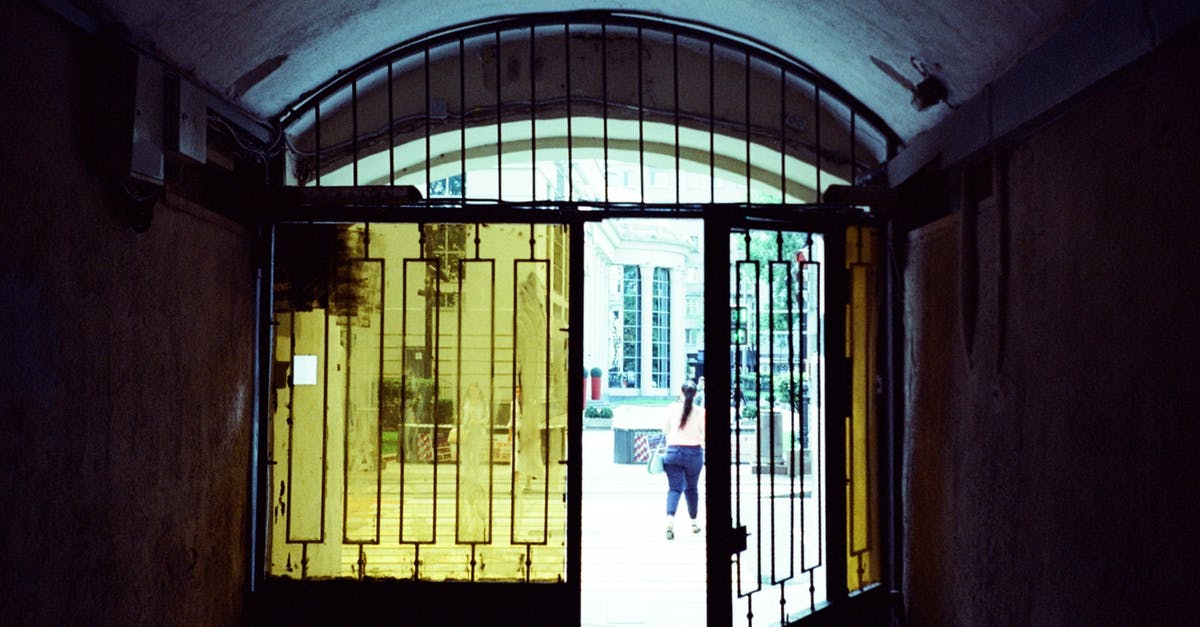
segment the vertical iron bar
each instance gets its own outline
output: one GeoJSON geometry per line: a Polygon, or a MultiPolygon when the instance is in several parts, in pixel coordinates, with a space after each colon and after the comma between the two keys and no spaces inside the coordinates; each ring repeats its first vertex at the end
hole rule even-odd
{"type": "Polygon", "coordinates": [[[394,186],[395,180],[394,112],[394,106],[393,65],[390,61],[387,66],[387,95],[388,101],[387,105],[388,123],[388,161],[389,165],[388,172],[388,186],[394,186]]]}
{"type": "MultiPolygon", "coordinates": [[[[383,398],[384,392],[382,383],[384,370],[384,358],[386,318],[386,307],[381,306],[379,316],[380,323],[378,364],[380,376],[380,383],[378,387],[377,408],[377,432],[376,449],[377,457],[376,486],[376,524],[375,543],[380,544],[382,536],[382,471],[383,467],[382,454],[383,424],[382,416],[383,398]]],[[[380,266],[380,304],[386,303],[386,259],[381,258],[379,262],[380,266]]],[[[369,240],[367,252],[369,253],[369,240]]]]}
{"type": "MultiPolygon", "coordinates": [[[[776,483],[775,478],[775,425],[774,408],[775,404],[774,381],[775,346],[774,338],[775,322],[775,264],[767,262],[767,307],[768,319],[767,323],[768,341],[767,350],[769,366],[767,372],[767,391],[768,407],[767,412],[768,446],[770,473],[768,482],[769,486],[770,562],[771,584],[778,583],[776,568],[776,538],[777,530],[775,522],[776,515],[775,498],[776,483]]],[[[782,231],[776,231],[777,248],[782,248],[782,231]]],[[[782,257],[777,250],[776,258],[782,257]]],[[[761,363],[761,354],[758,361],[761,363]]]]}
{"type": "MultiPolygon", "coordinates": [[[[776,361],[775,338],[777,313],[775,269],[783,263],[783,231],[776,231],[776,250],[775,261],[768,264],[768,327],[769,331],[768,342],[769,367],[767,372],[768,376],[768,398],[770,427],[769,442],[771,457],[771,473],[770,477],[771,493],[770,509],[771,521],[771,545],[772,583],[776,584],[780,582],[776,566],[776,538],[777,534],[775,497],[777,460],[775,456],[776,446],[782,451],[783,447],[782,441],[776,443],[775,436],[776,418],[774,408],[777,404],[774,368],[776,361]]],[[[789,502],[793,498],[789,492],[789,502]]],[[[778,417],[782,419],[782,414],[778,417]]],[[[780,434],[782,438],[782,428],[780,434]]]]}
{"type": "Polygon", "coordinates": [[[745,152],[746,196],[746,203],[750,205],[751,201],[752,174],[751,176],[751,91],[750,87],[751,79],[751,64],[749,52],[745,52],[744,97],[745,119],[745,131],[746,135],[745,152]]]}
{"type": "Polygon", "coordinates": [[[638,116],[639,174],[639,197],[642,203],[646,203],[645,192],[645,179],[644,120],[643,46],[643,29],[639,25],[637,29],[637,62],[638,116]]]}
{"type": "MultiPolygon", "coordinates": [[[[789,474],[789,529],[794,530],[796,519],[796,457],[796,436],[803,431],[797,425],[797,390],[803,390],[796,380],[796,368],[797,358],[795,342],[795,296],[793,274],[791,269],[793,261],[788,261],[785,279],[786,299],[787,340],[788,388],[789,430],[791,434],[788,447],[788,459],[785,460],[791,470],[789,474]]],[[[795,576],[795,539],[794,534],[788,554],[789,579],[795,576]]],[[[799,454],[799,474],[804,472],[803,449],[799,454]]],[[[800,536],[801,552],[804,546],[804,527],[802,522],[800,536]]],[[[802,272],[803,266],[796,261],[795,266],[798,272],[802,272]]],[[[802,308],[799,315],[804,315],[802,308]]],[[[800,509],[803,511],[803,501],[800,509]]],[[[803,557],[801,563],[803,567],[803,557]]]]}
{"type": "MultiPolygon", "coordinates": [[[[285,538],[288,543],[293,542],[292,531],[292,517],[294,513],[293,502],[291,492],[294,482],[293,473],[295,462],[293,453],[295,424],[294,403],[295,386],[293,377],[288,377],[287,382],[288,397],[287,412],[287,434],[286,483],[288,506],[285,515],[285,538]]],[[[296,354],[295,349],[295,312],[287,314],[290,316],[289,333],[289,360],[294,368],[296,354]]],[[[284,498],[281,493],[280,498],[284,498]]]]}
{"type": "MultiPolygon", "coordinates": [[[[800,296],[799,307],[801,319],[801,375],[799,385],[801,416],[801,432],[803,437],[801,451],[800,493],[805,495],[806,485],[804,467],[804,453],[816,439],[812,432],[814,425],[809,422],[809,412],[805,411],[805,401],[809,393],[804,387],[804,380],[808,370],[809,351],[808,332],[808,309],[807,298],[809,283],[808,269],[814,260],[812,248],[813,234],[807,232],[805,240],[805,261],[798,263],[798,284],[797,291],[800,296]]],[[[800,509],[800,525],[802,538],[800,556],[802,572],[807,571],[809,575],[809,589],[810,609],[815,609],[815,589],[813,578],[815,568],[808,570],[806,533],[808,529],[808,522],[803,502],[800,509]]],[[[820,319],[810,331],[819,339],[822,332],[820,319]]],[[[820,485],[815,487],[818,504],[820,503],[820,485]]],[[[809,390],[818,388],[817,380],[809,384],[809,390]]],[[[818,471],[817,461],[824,461],[813,459],[814,471],[818,471]]],[[[821,543],[821,536],[818,530],[817,539],[818,548],[821,543]]],[[[810,399],[808,407],[815,406],[810,399]]]]}
{"type": "MultiPolygon", "coordinates": [[[[496,351],[496,291],[494,286],[496,274],[496,266],[494,257],[491,261],[492,271],[493,287],[490,291],[490,301],[488,310],[489,356],[488,375],[489,386],[488,397],[489,404],[495,403],[496,351]]],[[[488,427],[489,440],[488,445],[489,452],[488,483],[488,516],[487,537],[489,543],[495,543],[495,474],[493,434],[494,417],[488,427]]],[[[476,224],[476,258],[479,258],[479,251],[481,239],[479,231],[480,225],[476,224]]]]}
{"type": "MultiPolygon", "coordinates": [[[[324,344],[323,355],[325,366],[322,372],[322,428],[321,447],[322,453],[320,517],[320,525],[319,542],[324,543],[326,539],[326,507],[328,495],[328,432],[329,406],[328,402],[329,392],[329,347],[330,343],[329,338],[330,331],[329,326],[330,315],[327,309],[324,318],[324,329],[323,336],[324,344]]],[[[295,488],[293,484],[289,489],[295,488]]]]}
{"type": "Polygon", "coordinates": [[[787,177],[786,173],[787,165],[787,107],[786,103],[787,83],[786,68],[781,64],[780,69],[780,115],[779,119],[780,127],[780,200],[781,204],[787,204],[787,177]]]}
{"type": "Polygon", "coordinates": [[[320,100],[314,101],[314,136],[315,144],[314,167],[315,179],[313,184],[317,187],[321,187],[321,144],[322,140],[321,131],[320,108],[320,100]]]}
{"type": "MultiPolygon", "coordinates": [[[[430,164],[431,158],[431,89],[430,64],[430,54],[428,46],[423,49],[425,116],[424,123],[425,137],[425,161],[424,166],[426,187],[425,197],[427,201],[432,195],[430,164]]],[[[436,427],[435,429],[435,440],[436,438],[436,427]]]]}
{"type": "Polygon", "coordinates": [[[460,100],[460,200],[466,200],[467,173],[466,168],[466,138],[467,116],[466,93],[465,62],[465,37],[460,37],[458,43],[458,53],[460,100]]]}
{"type": "MultiPolygon", "coordinates": [[[[874,534],[876,518],[879,514],[871,504],[874,496],[875,484],[871,481],[873,468],[877,463],[872,454],[871,436],[879,427],[874,419],[876,412],[876,401],[873,392],[875,388],[872,378],[874,361],[875,356],[872,352],[871,338],[876,337],[874,307],[867,308],[868,304],[877,305],[875,298],[876,256],[873,245],[875,241],[875,231],[866,227],[858,227],[858,254],[857,261],[864,266],[864,335],[861,341],[866,349],[863,354],[864,366],[863,370],[864,414],[863,428],[864,444],[864,477],[863,488],[866,506],[865,518],[867,533],[862,553],[870,553],[870,559],[875,560],[879,558],[874,534]],[[863,241],[869,232],[871,245],[864,258],[863,241]],[[864,261],[869,258],[870,264],[864,261]]],[[[859,560],[859,589],[863,587],[863,570],[861,554],[859,560]]]]}
{"type": "Polygon", "coordinates": [[[352,149],[352,186],[358,187],[358,120],[357,97],[357,78],[351,82],[351,111],[352,133],[351,141],[352,149]]]}
{"type": "Polygon", "coordinates": [[[365,566],[366,562],[365,551],[365,545],[360,543],[357,546],[358,552],[357,550],[358,556],[356,561],[357,579],[361,580],[365,579],[365,566]]]}
{"type": "Polygon", "coordinates": [[[710,202],[715,203],[715,89],[715,59],[714,40],[709,38],[709,85],[709,145],[710,151],[709,158],[710,174],[709,178],[710,182],[710,202]]]}
{"type": "Polygon", "coordinates": [[[537,98],[535,69],[536,71],[536,38],[535,27],[530,26],[529,35],[529,57],[530,99],[529,115],[530,119],[530,144],[531,166],[531,186],[530,197],[531,201],[537,201],[537,165],[536,158],[537,136],[536,132],[537,98]]]}
{"type": "Polygon", "coordinates": [[[751,364],[754,370],[755,415],[756,431],[755,461],[758,471],[755,478],[755,521],[758,537],[756,544],[757,553],[756,560],[756,592],[762,588],[763,559],[763,530],[762,513],[763,485],[762,470],[763,466],[761,441],[763,421],[759,396],[762,389],[761,354],[761,334],[762,326],[760,317],[761,309],[761,264],[753,256],[751,250],[751,234],[748,228],[746,234],[747,258],[753,264],[754,274],[753,296],[754,316],[754,360],[751,364]]]}
{"type": "MultiPolygon", "coordinates": [[[[344,355],[346,367],[343,377],[343,401],[341,410],[343,462],[342,475],[342,509],[341,516],[342,536],[339,541],[342,544],[349,544],[351,540],[347,533],[347,522],[349,518],[349,474],[346,462],[350,457],[350,431],[348,427],[351,423],[350,400],[351,390],[350,386],[353,369],[352,353],[354,344],[352,331],[348,323],[345,332],[344,355]]],[[[354,100],[352,95],[352,108],[354,100]]],[[[352,94],[354,89],[352,82],[352,94]]]]}
{"type": "Polygon", "coordinates": [[[518,432],[522,416],[518,410],[520,406],[520,373],[518,369],[516,347],[520,341],[517,315],[519,287],[517,263],[515,259],[511,265],[512,287],[511,300],[513,307],[511,323],[513,331],[513,350],[511,354],[510,372],[511,372],[510,388],[513,392],[510,406],[509,449],[509,509],[510,513],[509,536],[509,544],[517,545],[517,494],[518,484],[516,480],[517,456],[520,445],[518,432]]]}
{"type": "Polygon", "coordinates": [[[564,26],[565,56],[565,74],[567,121],[567,187],[568,191],[566,199],[570,202],[574,202],[575,198],[573,186],[573,110],[572,67],[570,22],[566,22],[564,26]]]}
{"type": "MultiPolygon", "coordinates": [[[[455,379],[457,391],[456,407],[461,409],[463,404],[462,374],[463,348],[462,334],[464,309],[462,296],[465,292],[463,283],[466,272],[466,260],[460,257],[457,261],[457,293],[460,299],[454,315],[456,316],[456,329],[459,335],[456,342],[455,369],[455,379]]],[[[463,526],[462,515],[462,479],[463,473],[461,465],[455,475],[455,544],[463,544],[461,531],[463,526]]],[[[462,424],[461,410],[456,420],[459,436],[456,440],[456,460],[462,461],[462,443],[466,434],[462,424]]],[[[475,544],[472,540],[471,547],[473,553],[475,544]]],[[[472,581],[474,568],[472,559],[472,581]]]]}
{"type": "MultiPolygon", "coordinates": [[[[847,249],[846,273],[848,292],[846,303],[847,321],[845,330],[846,364],[848,385],[847,390],[848,402],[845,420],[841,423],[845,438],[844,450],[846,456],[844,470],[846,487],[845,496],[846,542],[843,554],[848,571],[850,558],[858,554],[855,539],[854,527],[859,515],[856,510],[855,459],[855,428],[854,397],[857,380],[855,376],[856,348],[856,333],[857,317],[855,311],[855,271],[861,260],[861,250],[852,255],[847,249]]],[[[846,236],[848,241],[853,231],[856,244],[861,241],[861,231],[853,227],[846,227],[846,236]]]]}
{"type": "MultiPolygon", "coordinates": [[[[441,288],[441,276],[442,258],[433,257],[426,262],[432,263],[434,268],[434,276],[438,278],[434,283],[434,305],[432,347],[427,347],[432,379],[434,416],[432,422],[432,437],[433,449],[432,472],[432,507],[430,539],[436,544],[438,524],[439,478],[439,459],[438,455],[440,430],[437,421],[437,408],[440,403],[440,386],[436,384],[440,379],[440,326],[442,293],[441,288]]],[[[422,251],[422,257],[430,254],[422,251]]],[[[428,48],[426,48],[426,58],[428,61],[428,48]]]]}
{"type": "Polygon", "coordinates": [[[609,102],[608,79],[608,47],[607,22],[601,22],[601,45],[602,57],[601,70],[602,74],[603,130],[604,193],[604,198],[606,206],[610,201],[609,160],[609,102]]]}
{"type": "Polygon", "coordinates": [[[496,48],[496,142],[497,168],[497,200],[503,200],[503,186],[502,151],[502,130],[503,112],[501,83],[502,79],[502,38],[501,31],[498,26],[495,34],[496,48]]]}
{"type": "MultiPolygon", "coordinates": [[[[800,476],[800,490],[803,495],[807,488],[815,490],[817,508],[817,543],[818,561],[810,569],[807,561],[808,547],[802,536],[808,529],[808,519],[802,503],[800,514],[802,535],[801,551],[801,571],[808,573],[809,607],[811,611],[816,611],[815,579],[816,571],[821,562],[822,540],[822,518],[820,514],[823,500],[821,483],[819,479],[824,461],[823,456],[813,460],[814,474],[817,478],[815,486],[807,486],[803,472],[800,476]]],[[[816,287],[814,291],[818,300],[814,307],[814,311],[821,311],[820,300],[820,265],[814,261],[813,246],[813,233],[807,233],[805,245],[805,261],[800,263],[799,280],[800,308],[803,321],[801,337],[803,345],[803,355],[802,364],[806,374],[809,357],[807,335],[803,331],[808,322],[808,312],[807,297],[809,281],[808,270],[811,266],[816,268],[816,287]]],[[[802,429],[808,429],[806,441],[810,443],[821,441],[820,431],[825,412],[821,412],[814,424],[808,424],[808,415],[802,417],[802,429]]],[[[822,354],[821,342],[823,331],[822,322],[819,318],[811,332],[816,336],[818,364],[822,363],[822,354]]],[[[808,388],[820,394],[822,365],[818,365],[813,381],[808,388]]],[[[804,390],[802,377],[801,382],[801,408],[807,394],[804,390]]],[[[819,400],[814,404],[810,398],[810,405],[823,409],[819,400]]],[[[801,452],[803,462],[804,446],[801,452]]]]}
{"type": "Polygon", "coordinates": [[[850,148],[851,171],[850,182],[851,187],[857,186],[857,166],[856,149],[857,145],[856,126],[856,113],[854,108],[851,108],[850,115],[850,139],[851,143],[850,148]]]}
{"type": "Polygon", "coordinates": [[[675,174],[675,200],[677,204],[681,202],[680,133],[679,73],[679,61],[678,32],[672,32],[672,44],[673,62],[672,66],[673,76],[674,129],[674,152],[675,174]]]}
{"type": "MultiPolygon", "coordinates": [[[[542,383],[544,394],[543,402],[544,412],[543,430],[546,448],[545,466],[542,495],[543,499],[542,544],[547,543],[549,539],[549,505],[551,458],[551,431],[550,427],[551,397],[551,334],[553,314],[552,287],[554,283],[553,266],[549,253],[554,249],[550,240],[553,236],[551,226],[545,225],[545,239],[548,250],[544,262],[546,277],[544,299],[546,310],[546,326],[544,332],[544,353],[543,358],[546,365],[543,375],[544,379],[542,383]]],[[[531,241],[535,227],[531,224],[531,241]]],[[[539,439],[538,455],[542,453],[539,439]]],[[[576,387],[568,384],[568,388],[576,387]]]]}
{"type": "Polygon", "coordinates": [[[821,108],[820,103],[821,89],[819,83],[814,83],[815,139],[816,146],[815,150],[816,186],[817,187],[815,196],[818,204],[822,202],[821,176],[823,147],[821,141],[821,108]]]}
{"type": "MultiPolygon", "coordinates": [[[[815,385],[818,408],[825,409],[816,421],[817,432],[815,436],[817,441],[823,442],[831,414],[825,407],[825,383],[828,379],[825,361],[827,347],[833,345],[826,336],[826,329],[822,327],[820,318],[818,319],[817,352],[820,361],[816,373],[815,385]]],[[[815,263],[817,285],[815,311],[824,312],[828,299],[823,288],[828,284],[826,269],[832,267],[825,256],[815,263]]],[[[818,537],[824,537],[825,517],[820,515],[822,504],[828,507],[820,481],[816,479],[817,485],[812,487],[817,490],[818,515],[817,519],[818,537]]],[[[824,563],[827,553],[828,540],[817,544],[818,559],[816,565],[824,563]]],[[[831,466],[823,459],[818,470],[827,481],[831,466]]],[[[811,236],[808,241],[810,259],[813,259],[811,236]]],[[[828,250],[829,244],[828,240],[823,240],[823,251],[828,250]]],[[[810,443],[814,439],[810,437],[810,443]]]]}

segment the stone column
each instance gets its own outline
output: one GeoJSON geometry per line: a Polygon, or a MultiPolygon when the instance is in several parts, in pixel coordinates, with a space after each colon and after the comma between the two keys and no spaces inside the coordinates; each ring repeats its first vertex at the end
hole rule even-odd
{"type": "Polygon", "coordinates": [[[670,279],[671,283],[670,296],[670,396],[675,397],[687,377],[686,317],[687,313],[687,294],[685,276],[685,269],[681,264],[670,269],[670,279]]]}
{"type": "Polygon", "coordinates": [[[652,386],[652,351],[653,295],[654,266],[650,264],[644,264],[640,266],[642,303],[641,316],[641,353],[640,357],[641,369],[641,374],[639,383],[640,393],[644,395],[652,386]]]}

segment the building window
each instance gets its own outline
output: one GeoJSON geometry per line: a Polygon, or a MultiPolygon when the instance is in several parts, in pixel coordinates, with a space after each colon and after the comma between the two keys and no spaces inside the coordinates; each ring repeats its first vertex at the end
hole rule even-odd
{"type": "Polygon", "coordinates": [[[432,198],[439,197],[462,197],[464,190],[464,176],[460,174],[456,174],[452,176],[430,182],[429,188],[428,197],[432,198]]]}
{"type": "Polygon", "coordinates": [[[622,387],[636,387],[640,384],[641,343],[641,275],[639,266],[630,265],[623,268],[622,292],[623,326],[622,331],[622,387]]]}
{"type": "Polygon", "coordinates": [[[652,291],[652,379],[656,388],[669,388],[670,352],[670,278],[669,271],[665,268],[654,268],[652,291]]]}

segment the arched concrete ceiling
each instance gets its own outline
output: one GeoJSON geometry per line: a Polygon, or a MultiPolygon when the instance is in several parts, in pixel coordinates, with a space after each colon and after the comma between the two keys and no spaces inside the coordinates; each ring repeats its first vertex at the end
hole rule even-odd
{"type": "Polygon", "coordinates": [[[518,13],[593,10],[637,11],[702,22],[748,36],[784,51],[832,79],[880,116],[905,143],[934,126],[950,112],[944,103],[918,112],[903,82],[918,83],[922,77],[910,62],[914,57],[947,84],[951,104],[968,100],[1092,3],[1088,0],[621,0],[615,3],[592,0],[526,0],[520,3],[491,0],[187,0],[152,2],[139,0],[97,0],[80,6],[98,20],[124,24],[135,42],[154,49],[163,58],[256,117],[270,120],[300,95],[361,60],[410,38],[468,21],[518,13]]]}

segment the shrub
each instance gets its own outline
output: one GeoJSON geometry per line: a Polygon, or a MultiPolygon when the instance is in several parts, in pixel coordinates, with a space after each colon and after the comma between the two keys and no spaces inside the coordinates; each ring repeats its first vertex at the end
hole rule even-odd
{"type": "Polygon", "coordinates": [[[584,409],[584,416],[590,418],[594,418],[611,419],[613,415],[612,409],[608,407],[601,407],[593,405],[590,405],[584,409]]]}
{"type": "Polygon", "coordinates": [[[399,426],[401,403],[401,379],[396,377],[389,377],[382,380],[382,393],[380,417],[383,427],[394,429],[399,426]]]}
{"type": "Polygon", "coordinates": [[[400,422],[402,403],[406,403],[408,408],[407,421],[415,423],[451,424],[454,420],[455,405],[453,399],[439,398],[435,406],[433,402],[434,393],[438,390],[435,382],[432,378],[410,377],[404,378],[405,390],[401,386],[402,379],[398,377],[389,377],[382,380],[382,396],[381,419],[384,428],[396,428],[400,422]]]}

